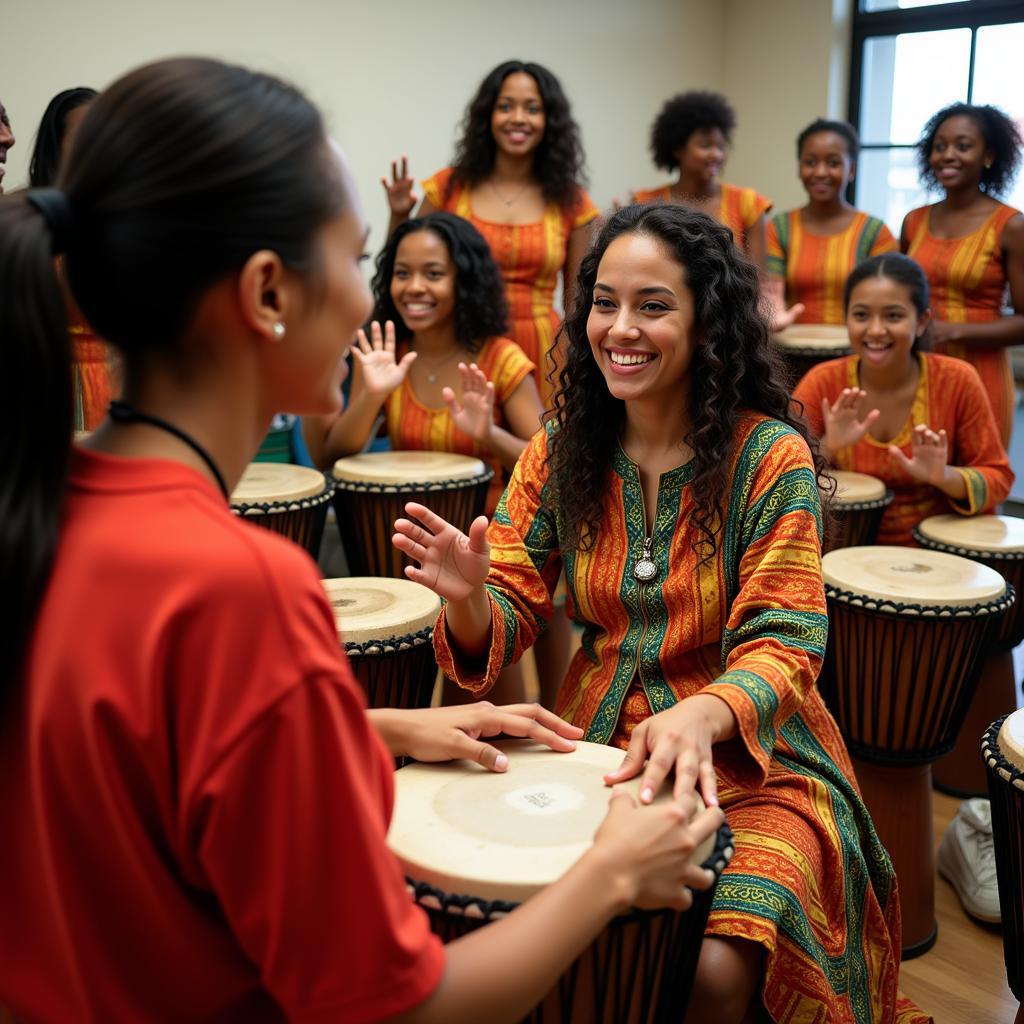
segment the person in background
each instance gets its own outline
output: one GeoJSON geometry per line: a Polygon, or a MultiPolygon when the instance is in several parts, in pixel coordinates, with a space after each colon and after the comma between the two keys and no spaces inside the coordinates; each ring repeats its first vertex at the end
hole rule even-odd
{"type": "Polygon", "coordinates": [[[940,202],[915,209],[906,215],[901,230],[900,248],[922,266],[931,287],[932,331],[934,350],[969,362],[978,372],[991,404],[1004,447],[1009,445],[1016,392],[1008,352],[1009,347],[1024,344],[1024,215],[999,200],[1012,184],[1021,164],[1022,137],[1015,123],[996,107],[954,103],[937,112],[926,125],[916,150],[921,178],[927,188],[945,193],[940,202]],[[1003,306],[1008,292],[1012,313],[1004,315],[1003,306]]]}
{"type": "Polygon", "coordinates": [[[802,307],[796,322],[838,325],[846,323],[843,297],[846,280],[854,267],[868,257],[898,250],[897,242],[882,221],[854,208],[846,199],[846,192],[855,175],[860,143],[855,129],[846,122],[817,119],[802,130],[797,139],[798,173],[808,197],[805,206],[775,215],[767,226],[767,269],[769,285],[784,304],[802,307]]]}
{"type": "Polygon", "coordinates": [[[35,188],[52,186],[56,180],[61,161],[65,157],[78,125],[92,101],[98,94],[96,90],[88,87],[78,87],[65,90],[54,96],[45,110],[37,133],[29,167],[29,186],[35,188]]]}
{"type": "Polygon", "coordinates": [[[16,138],[13,132],[9,116],[4,104],[0,100],[0,195],[4,191],[4,178],[6,174],[6,165],[7,153],[16,144],[16,138]]]}

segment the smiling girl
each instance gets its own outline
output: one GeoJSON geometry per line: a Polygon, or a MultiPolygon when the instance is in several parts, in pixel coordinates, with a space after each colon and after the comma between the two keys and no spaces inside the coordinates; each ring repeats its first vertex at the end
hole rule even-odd
{"type": "Polygon", "coordinates": [[[915,209],[906,216],[901,231],[901,249],[921,265],[931,286],[932,333],[935,350],[968,361],[978,371],[989,399],[1004,446],[1009,444],[1016,393],[1007,348],[1024,343],[1024,215],[998,200],[1012,184],[1021,162],[1022,139],[1016,124],[998,108],[955,103],[936,113],[927,124],[916,149],[921,177],[927,188],[944,191],[944,198],[936,204],[915,209]],[[1014,314],[1003,316],[1003,305],[1007,290],[1014,314]]]}
{"type": "Polygon", "coordinates": [[[1007,497],[1013,478],[978,372],[962,361],[919,350],[930,323],[928,284],[920,267],[908,257],[891,253],[864,261],[849,276],[844,294],[852,355],[816,366],[798,383],[793,395],[835,467],[869,474],[883,480],[895,496],[883,516],[877,540],[881,544],[912,544],[911,529],[926,517],[952,510],[968,515],[990,511],[1007,497]]]}
{"type": "Polygon", "coordinates": [[[797,139],[798,173],[809,199],[803,207],[778,214],[769,222],[767,230],[767,269],[771,283],[784,294],[785,305],[803,307],[797,322],[841,325],[845,320],[842,298],[845,282],[851,270],[866,257],[897,250],[896,241],[882,221],[852,207],[844,196],[855,174],[860,142],[854,128],[845,122],[818,120],[805,127],[797,139]]]}
{"type": "Polygon", "coordinates": [[[820,564],[821,512],[816,479],[825,462],[813,454],[773,366],[756,270],[740,256],[727,230],[706,215],[678,206],[630,206],[611,217],[581,267],[575,304],[566,322],[567,361],[555,399],[556,417],[528,443],[490,525],[480,517],[465,536],[420,504],[396,523],[395,544],[418,563],[406,573],[447,599],[433,637],[443,670],[476,695],[488,692],[502,667],[523,655],[552,611],[552,593],[564,566],[571,612],[585,633],[562,686],[556,710],[594,740],[626,749],[625,759],[608,783],[642,775],[642,800],[650,800],[673,769],[676,795],[699,787],[706,801],[723,807],[736,837],[736,854],[718,885],[686,1022],[726,1024],[752,1019],[884,1022],[925,1019],[898,999],[899,908],[894,875],[858,794],[844,744],[814,685],[828,630],[820,564]]]}

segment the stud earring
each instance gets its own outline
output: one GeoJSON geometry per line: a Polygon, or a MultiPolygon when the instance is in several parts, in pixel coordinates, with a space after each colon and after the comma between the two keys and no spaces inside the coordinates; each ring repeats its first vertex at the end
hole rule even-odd
{"type": "Polygon", "coordinates": [[[286,331],[285,323],[278,321],[273,324],[272,329],[275,341],[280,341],[285,337],[286,331]]]}
{"type": "Polygon", "coordinates": [[[986,162],[985,162],[984,166],[986,170],[991,169],[992,165],[992,161],[988,161],[986,162]]]}

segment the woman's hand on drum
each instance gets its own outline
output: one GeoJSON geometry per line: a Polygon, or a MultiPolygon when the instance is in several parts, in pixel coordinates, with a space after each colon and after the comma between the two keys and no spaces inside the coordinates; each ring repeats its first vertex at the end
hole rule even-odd
{"type": "Polygon", "coordinates": [[[416,359],[416,353],[411,351],[396,363],[395,350],[395,331],[393,322],[389,320],[384,324],[383,332],[378,321],[372,321],[369,340],[361,328],[357,333],[357,343],[352,349],[353,358],[358,362],[363,387],[367,395],[381,402],[403,383],[412,362],[416,359]]]}
{"type": "Polygon", "coordinates": [[[479,444],[488,448],[494,424],[495,389],[482,370],[474,363],[467,365],[460,362],[458,366],[462,394],[461,403],[452,388],[446,387],[441,392],[455,426],[479,444]]]}
{"type": "Polygon", "coordinates": [[[833,454],[860,441],[867,433],[870,427],[880,417],[880,410],[876,409],[869,411],[862,421],[859,417],[859,407],[866,397],[866,392],[857,388],[846,388],[841,393],[833,405],[826,398],[822,400],[822,414],[825,427],[824,443],[829,453],[833,454]]]}
{"type": "Polygon", "coordinates": [[[707,807],[698,813],[691,795],[653,807],[639,806],[624,787],[616,787],[609,802],[608,813],[596,834],[592,853],[610,860],[604,875],[609,885],[620,884],[625,891],[625,905],[647,909],[666,907],[687,911],[692,904],[692,889],[705,890],[714,885],[714,873],[690,862],[694,850],[721,827],[725,817],[718,807],[707,807]]]}
{"type": "Polygon", "coordinates": [[[454,602],[465,600],[482,586],[487,577],[490,565],[490,550],[486,535],[488,523],[486,517],[480,516],[471,524],[468,536],[422,505],[409,502],[404,508],[409,517],[396,520],[393,541],[396,548],[420,564],[406,567],[405,572],[408,578],[429,588],[446,600],[454,602]]]}
{"type": "Polygon", "coordinates": [[[712,756],[713,745],[734,735],[736,727],[735,717],[726,702],[710,694],[698,693],[643,721],[633,731],[625,757],[619,768],[604,777],[607,784],[616,784],[643,774],[640,791],[640,803],[649,804],[671,771],[676,771],[673,793],[675,800],[690,793],[698,784],[705,804],[718,806],[717,782],[712,756]]]}
{"type": "Polygon", "coordinates": [[[924,424],[919,424],[914,429],[911,441],[911,458],[907,457],[899,447],[890,444],[888,451],[895,462],[913,479],[943,489],[946,482],[948,458],[948,438],[945,430],[934,431],[924,424]]]}
{"type": "Polygon", "coordinates": [[[385,190],[390,211],[397,219],[406,219],[411,214],[417,203],[417,198],[413,191],[414,180],[408,173],[408,160],[404,154],[400,160],[392,160],[391,165],[391,178],[390,183],[387,177],[381,177],[381,183],[385,190]]]}
{"type": "Polygon", "coordinates": [[[508,766],[508,758],[502,751],[480,739],[501,734],[533,740],[559,752],[570,752],[584,735],[583,730],[566,722],[539,704],[524,704],[500,706],[485,701],[467,705],[415,710],[382,709],[369,714],[395,756],[410,756],[421,762],[437,762],[463,759],[474,761],[491,771],[504,772],[508,766]]]}
{"type": "Polygon", "coordinates": [[[796,303],[788,309],[785,305],[784,283],[780,280],[771,279],[764,282],[762,286],[762,293],[768,306],[769,322],[772,331],[779,332],[792,325],[804,311],[806,307],[803,303],[796,303]]]}

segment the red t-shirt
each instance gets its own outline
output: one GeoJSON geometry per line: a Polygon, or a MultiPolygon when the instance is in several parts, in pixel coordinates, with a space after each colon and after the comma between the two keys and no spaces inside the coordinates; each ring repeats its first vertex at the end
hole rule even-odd
{"type": "Polygon", "coordinates": [[[339,649],[334,623],[312,562],[297,546],[232,516],[217,491],[193,470],[170,461],[122,459],[77,449],[56,562],[30,645],[27,676],[0,716],[0,1002],[31,1021],[369,1021],[407,1010],[431,994],[443,972],[443,949],[405,893],[401,869],[384,844],[393,795],[390,757],[365,717],[362,698],[339,649]]]}

